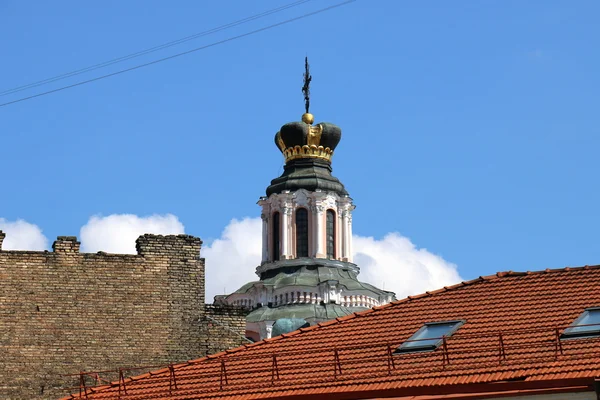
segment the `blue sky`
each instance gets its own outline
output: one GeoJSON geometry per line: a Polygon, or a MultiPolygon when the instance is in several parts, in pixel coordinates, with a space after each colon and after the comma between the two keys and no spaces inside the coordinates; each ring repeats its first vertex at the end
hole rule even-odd
{"type": "MultiPolygon", "coordinates": [[[[361,0],[315,16],[142,69],[0,109],[0,126],[3,179],[0,188],[0,218],[10,221],[21,219],[39,226],[51,241],[58,235],[77,235],[92,215],[173,213],[190,233],[210,242],[219,237],[232,218],[258,217],[257,201],[270,181],[281,173],[283,161],[272,140],[282,123],[299,119],[303,111],[301,88],[304,56],[308,54],[313,74],[312,111],[318,121],[331,121],[343,127],[343,138],[333,159],[334,174],[343,181],[357,205],[353,221],[356,234],[378,238],[395,231],[457,266],[462,277],[468,279],[502,270],[531,270],[600,263],[598,199],[596,154],[600,141],[600,54],[598,50],[600,2],[594,1],[397,1],[361,0]]],[[[30,3],[16,0],[1,0],[0,5],[1,91],[118,57],[222,25],[291,2],[230,0],[216,2],[106,1],[97,4],[72,1],[30,3]]],[[[284,12],[111,67],[31,90],[0,97],[1,103],[215,42],[336,3],[328,0],[313,0],[284,12]]]]}

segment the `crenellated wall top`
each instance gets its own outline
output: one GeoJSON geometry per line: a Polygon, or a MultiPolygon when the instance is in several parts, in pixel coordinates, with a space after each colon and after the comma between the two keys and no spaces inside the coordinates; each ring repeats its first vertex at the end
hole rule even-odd
{"type": "Polygon", "coordinates": [[[139,236],[136,242],[136,250],[137,254],[112,254],[101,251],[94,253],[81,253],[80,248],[81,244],[76,236],[58,236],[52,245],[52,252],[47,250],[39,251],[17,250],[7,250],[2,248],[3,242],[6,237],[6,233],[0,230],[0,254],[10,254],[49,255],[53,254],[60,255],[78,255],[86,257],[135,257],[172,256],[176,255],[191,258],[199,258],[202,242],[202,240],[198,237],[183,234],[177,235],[168,235],[146,234],[139,236]]]}

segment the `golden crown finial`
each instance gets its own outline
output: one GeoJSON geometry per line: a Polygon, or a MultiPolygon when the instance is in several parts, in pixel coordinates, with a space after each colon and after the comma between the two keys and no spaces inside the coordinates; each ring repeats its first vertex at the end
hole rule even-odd
{"type": "Polygon", "coordinates": [[[330,162],[333,154],[333,150],[339,141],[341,134],[340,129],[330,124],[320,123],[313,127],[314,117],[309,111],[310,105],[310,84],[312,80],[307,57],[305,57],[305,65],[304,80],[302,90],[304,98],[305,112],[302,116],[302,123],[297,122],[285,124],[275,136],[275,142],[285,157],[286,162],[298,159],[323,159],[330,162]],[[324,132],[329,138],[323,142],[329,145],[325,146],[321,143],[324,132]],[[329,126],[329,130],[325,132],[325,126],[329,126]],[[286,144],[284,140],[288,140],[290,144],[286,144]]]}

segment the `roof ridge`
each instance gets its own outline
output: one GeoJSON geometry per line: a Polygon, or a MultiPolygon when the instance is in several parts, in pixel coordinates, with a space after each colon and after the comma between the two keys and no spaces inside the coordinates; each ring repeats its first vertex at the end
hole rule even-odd
{"type": "Polygon", "coordinates": [[[540,274],[553,273],[568,272],[584,270],[600,269],[600,264],[595,265],[590,265],[578,266],[574,267],[568,266],[562,268],[558,268],[550,269],[552,268],[547,268],[543,270],[536,270],[532,271],[530,270],[524,271],[512,271],[498,272],[497,275],[502,277],[509,276],[520,276],[540,274]]]}

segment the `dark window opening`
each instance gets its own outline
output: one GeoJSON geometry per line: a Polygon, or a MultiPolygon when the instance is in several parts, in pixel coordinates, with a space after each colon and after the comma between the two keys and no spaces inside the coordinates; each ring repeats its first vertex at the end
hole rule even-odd
{"type": "Polygon", "coordinates": [[[574,321],[572,325],[565,329],[561,337],[561,339],[588,337],[595,337],[600,336],[600,307],[594,307],[592,308],[588,308],[574,321]]]}
{"type": "Polygon", "coordinates": [[[443,338],[451,336],[465,321],[445,321],[441,322],[427,323],[423,326],[406,341],[399,346],[395,351],[395,353],[415,352],[426,351],[433,351],[443,342],[443,338]]]}
{"type": "Polygon", "coordinates": [[[277,212],[273,214],[272,230],[272,234],[273,240],[272,239],[273,249],[273,260],[276,261],[280,259],[280,214],[277,212]]]}
{"type": "Polygon", "coordinates": [[[331,210],[327,210],[326,215],[326,239],[327,247],[326,245],[327,253],[327,257],[330,259],[335,259],[336,255],[335,254],[335,242],[336,238],[335,231],[335,213],[331,210]]]}
{"type": "Polygon", "coordinates": [[[308,214],[307,210],[303,208],[299,208],[296,212],[296,257],[308,257],[308,214]]]}

